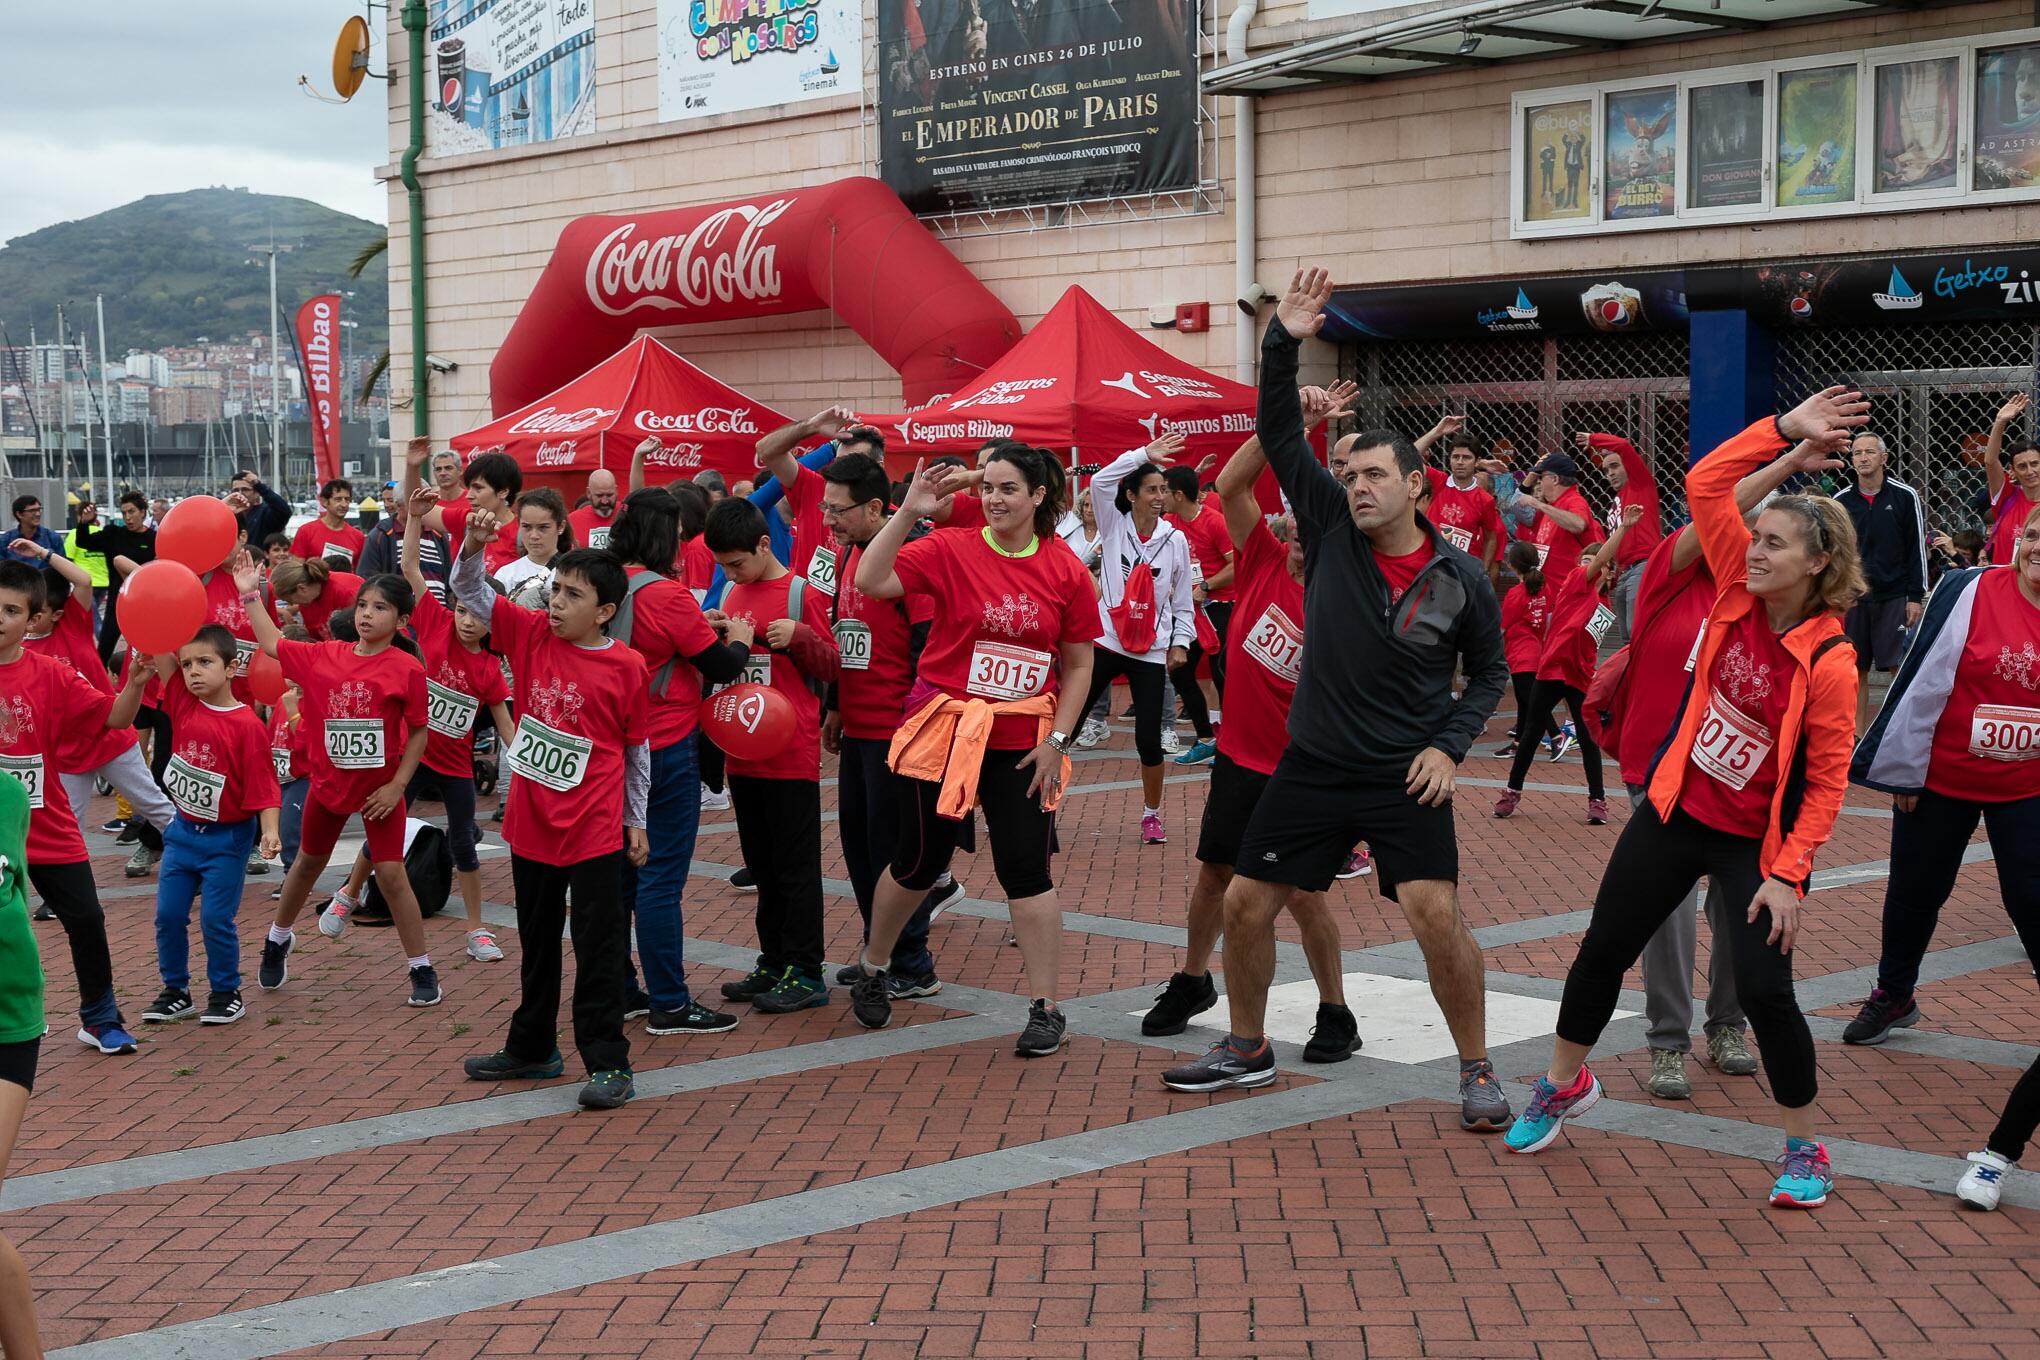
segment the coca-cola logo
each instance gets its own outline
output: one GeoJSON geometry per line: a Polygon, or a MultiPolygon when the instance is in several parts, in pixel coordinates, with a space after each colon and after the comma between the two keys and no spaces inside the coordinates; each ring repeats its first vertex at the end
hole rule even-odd
{"type": "Polygon", "coordinates": [[[617,410],[594,407],[585,407],[569,412],[558,411],[547,405],[521,419],[508,428],[507,434],[554,434],[581,433],[595,428],[618,414],[617,410]]]}
{"type": "Polygon", "coordinates": [[[576,442],[570,439],[554,443],[541,443],[533,455],[534,467],[560,466],[572,466],[576,455],[576,442]]]}
{"type": "Polygon", "coordinates": [[[667,433],[754,435],[763,433],[752,418],[750,408],[704,408],[694,412],[668,413],[641,411],[633,418],[639,431],[650,434],[667,433]]]}
{"type": "Polygon", "coordinates": [[[656,450],[648,454],[644,460],[647,466],[669,467],[678,469],[699,468],[703,463],[704,446],[697,443],[677,443],[670,445],[662,445],[656,450]]]}
{"type": "Polygon", "coordinates": [[[590,301],[601,312],[618,317],[638,308],[676,310],[737,301],[776,298],[783,289],[773,245],[762,242],[766,229],[792,206],[795,200],[787,197],[762,206],[742,204],[716,211],[684,233],[636,240],[639,223],[630,220],[610,231],[590,254],[584,280],[590,301]]]}

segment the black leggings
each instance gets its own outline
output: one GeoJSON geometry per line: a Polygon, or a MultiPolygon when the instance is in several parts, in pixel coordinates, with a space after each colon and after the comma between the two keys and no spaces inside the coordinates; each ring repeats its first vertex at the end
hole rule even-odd
{"type": "MultiPolygon", "coordinates": [[[[151,774],[157,784],[162,787],[164,774],[172,754],[172,734],[169,719],[162,708],[143,707],[138,710],[136,728],[151,734],[149,765],[151,774]]],[[[182,678],[173,676],[174,681],[182,678]]]]}
{"type": "Polygon", "coordinates": [[[1763,882],[1758,839],[1712,829],[1677,808],[1665,823],[1647,800],[1633,812],[1606,866],[1588,929],[1568,973],[1556,1028],[1560,1039],[1590,1046],[1597,1040],[1614,1012],[1626,971],[1637,963],[1649,941],[1703,874],[1720,888],[1730,909],[1735,988],[1754,1031],[1776,1103],[1791,1110],[1810,1104],[1818,1093],[1813,1041],[1792,989],[1791,956],[1764,942],[1772,927],[1768,910],[1754,924],[1746,921],[1747,905],[1763,882]]]}
{"type": "Polygon", "coordinates": [[[60,864],[29,864],[26,875],[39,896],[54,912],[65,933],[81,998],[81,1017],[87,1025],[115,1023],[119,1020],[105,919],[89,861],[60,864]]]}
{"type": "Polygon", "coordinates": [[[1539,744],[1525,732],[1540,722],[1549,725],[1558,702],[1563,699],[1572,715],[1578,745],[1582,755],[1590,799],[1604,798],[1603,770],[1600,750],[1589,734],[1584,719],[1584,692],[1555,679],[1537,679],[1531,691],[1529,703],[1523,713],[1529,720],[1527,725],[1519,714],[1519,738],[1508,781],[1510,790],[1521,791],[1529,766],[1536,756],[1539,744]]]}
{"type": "MultiPolygon", "coordinates": [[[[980,767],[978,795],[990,842],[995,874],[1009,902],[1033,897],[1052,891],[1051,857],[1054,849],[1054,818],[1028,790],[1032,770],[1017,767],[1027,751],[987,749],[980,767]]],[[[899,837],[890,868],[893,879],[904,888],[925,893],[946,872],[966,821],[943,818],[936,810],[941,788],[936,782],[902,778],[900,790],[899,837]]],[[[1161,667],[1153,666],[1158,681],[1161,667]]]]}
{"type": "MultiPolygon", "coordinates": [[[[1517,711],[1515,726],[1518,742],[1529,739],[1534,747],[1536,740],[1528,736],[1534,725],[1531,715],[1531,703],[1536,681],[1535,671],[1511,672],[1511,680],[1517,711]]],[[[1552,710],[1547,710],[1544,716],[1544,736],[1556,738],[1560,727],[1552,710]]]]}
{"type": "MultiPolygon", "coordinates": [[[[1160,766],[1163,758],[1161,746],[1161,713],[1166,673],[1162,663],[1131,658],[1104,646],[1095,647],[1091,686],[1082,711],[1089,713],[1116,677],[1125,676],[1134,702],[1136,746],[1139,763],[1146,767],[1160,766]]],[[[1199,732],[1209,733],[1208,711],[1199,732]]]]}
{"type": "Polygon", "coordinates": [[[1178,698],[1179,712],[1190,719],[1199,740],[1211,740],[1212,732],[1208,702],[1196,674],[1197,663],[1206,655],[1200,644],[1193,642],[1187,652],[1187,659],[1183,666],[1169,672],[1169,679],[1178,698]]]}

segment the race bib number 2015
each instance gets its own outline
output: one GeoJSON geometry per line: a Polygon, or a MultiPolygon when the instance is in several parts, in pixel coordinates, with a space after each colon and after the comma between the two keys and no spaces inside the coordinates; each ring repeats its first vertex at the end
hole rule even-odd
{"type": "Polygon", "coordinates": [[[428,679],[427,684],[428,729],[432,732],[457,739],[469,735],[479,707],[478,699],[428,679]]]}

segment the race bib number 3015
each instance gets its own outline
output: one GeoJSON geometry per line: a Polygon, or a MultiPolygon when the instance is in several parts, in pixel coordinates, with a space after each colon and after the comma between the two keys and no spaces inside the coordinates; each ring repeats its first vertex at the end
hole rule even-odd
{"type": "Polygon", "coordinates": [[[1052,658],[1047,651],[981,640],[974,646],[965,688],[972,695],[997,701],[1010,701],[1028,698],[1041,693],[1051,672],[1052,658]]]}

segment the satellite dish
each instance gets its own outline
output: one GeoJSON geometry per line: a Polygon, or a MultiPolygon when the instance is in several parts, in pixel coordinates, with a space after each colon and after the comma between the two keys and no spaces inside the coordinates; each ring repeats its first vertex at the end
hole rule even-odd
{"type": "Polygon", "coordinates": [[[368,72],[370,45],[370,32],[365,18],[357,15],[349,18],[343,25],[337,38],[332,61],[332,76],[334,88],[342,100],[352,99],[368,72]]]}

